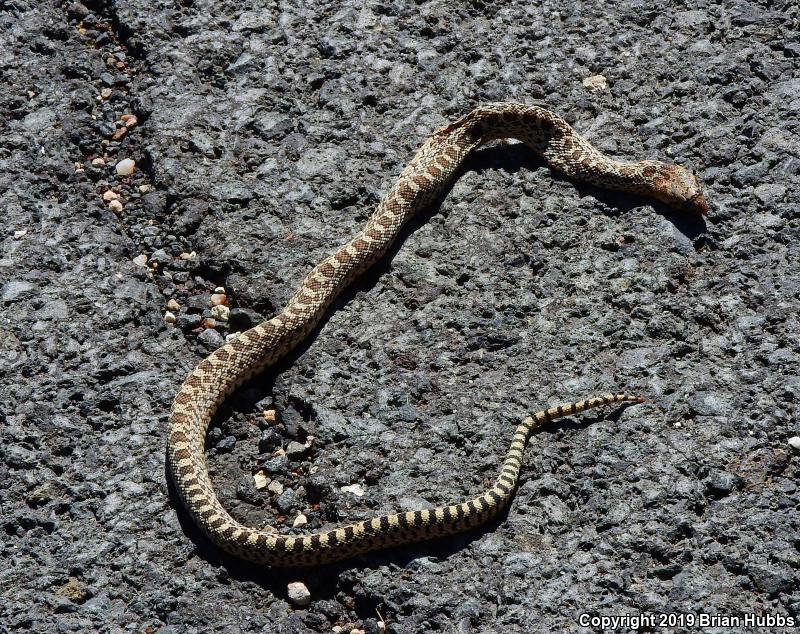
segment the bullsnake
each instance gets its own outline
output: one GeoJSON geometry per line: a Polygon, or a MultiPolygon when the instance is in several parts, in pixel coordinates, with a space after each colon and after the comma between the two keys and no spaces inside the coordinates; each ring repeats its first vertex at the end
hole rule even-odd
{"type": "Polygon", "coordinates": [[[511,103],[481,105],[461,119],[435,132],[426,140],[358,235],[311,270],[280,314],[244,332],[202,360],[190,374],[178,392],[171,411],[167,434],[168,466],[178,494],[198,526],[221,549],[245,560],[275,566],[305,566],[337,561],[364,552],[459,532],[486,522],[509,503],[516,487],[524,450],[531,431],[540,424],[594,407],[621,402],[641,402],[641,398],[624,394],[609,395],[547,409],[525,418],[516,430],[498,478],[492,488],[468,501],[436,508],[389,514],[319,533],[290,536],[248,527],[236,521],[221,505],[211,484],[204,453],[204,441],[211,416],[234,389],[290,352],[318,323],[329,305],[347,285],[384,255],[408,219],[439,196],[473,150],[491,139],[514,138],[526,143],[552,167],[572,178],[607,188],[649,195],[674,208],[704,215],[708,209],[697,178],[683,167],[650,160],[627,164],[604,156],[559,117],[544,108],[511,103]]]}

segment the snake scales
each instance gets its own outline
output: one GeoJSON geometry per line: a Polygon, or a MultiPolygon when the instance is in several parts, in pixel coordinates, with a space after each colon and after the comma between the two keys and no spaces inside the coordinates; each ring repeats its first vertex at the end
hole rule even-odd
{"type": "Polygon", "coordinates": [[[531,432],[537,425],[600,405],[622,402],[642,402],[639,398],[623,394],[609,395],[547,409],[528,417],[517,428],[498,478],[491,489],[468,501],[432,509],[386,515],[320,533],[297,536],[285,536],[244,526],[232,518],[216,497],[206,465],[203,443],[211,417],[225,398],[242,383],[290,352],[317,325],[330,302],[354,279],[384,254],[406,221],[441,194],[473,149],[492,139],[515,138],[527,144],[553,168],[575,179],[608,188],[648,195],[678,209],[705,215],[708,209],[696,176],[680,166],[651,161],[624,163],[606,157],[576,133],[564,120],[542,108],[511,103],[497,103],[479,107],[460,119],[429,136],[358,235],[332,255],[313,268],[280,314],[249,330],[209,355],[191,372],[177,394],[171,412],[167,437],[168,464],[177,492],[197,524],[214,543],[232,555],[258,563],[280,566],[314,565],[343,559],[368,551],[464,531],[487,521],[509,503],[518,481],[524,448],[531,432]]]}

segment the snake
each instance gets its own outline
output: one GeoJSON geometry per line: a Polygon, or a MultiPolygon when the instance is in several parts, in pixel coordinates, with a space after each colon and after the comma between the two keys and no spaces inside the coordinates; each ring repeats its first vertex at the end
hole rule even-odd
{"type": "Polygon", "coordinates": [[[368,552],[455,534],[485,524],[509,505],[517,488],[525,448],[534,429],[559,418],[604,405],[644,402],[642,398],[624,393],[606,395],[551,407],[527,416],[517,426],[494,486],[470,499],[433,508],[391,513],[327,530],[303,534],[281,534],[272,527],[259,529],[237,522],[223,506],[214,491],[205,457],[205,440],[210,421],[222,402],[238,387],[288,354],[316,328],[330,304],[350,283],[382,257],[411,217],[443,195],[470,154],[478,147],[492,140],[517,139],[531,148],[552,169],[576,181],[653,198],[673,209],[701,216],[709,210],[699,179],[684,166],[653,160],[625,162],[608,157],[577,133],[564,119],[543,107],[513,103],[490,103],[476,107],[460,119],[434,132],[426,139],[357,235],[310,270],[281,313],[239,334],[207,356],[190,373],[175,396],[169,417],[166,438],[167,467],[178,498],[202,532],[220,549],[237,558],[272,567],[304,567],[335,562],[368,552]]]}

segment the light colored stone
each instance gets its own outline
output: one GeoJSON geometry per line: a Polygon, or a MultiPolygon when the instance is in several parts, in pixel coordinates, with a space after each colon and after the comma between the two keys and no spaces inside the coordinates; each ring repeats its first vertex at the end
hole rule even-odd
{"type": "Polygon", "coordinates": [[[170,324],[174,324],[176,322],[176,318],[175,314],[169,311],[166,311],[164,315],[164,319],[166,323],[170,324]]]}
{"type": "Polygon", "coordinates": [[[215,293],[211,295],[210,304],[212,307],[225,304],[227,299],[226,295],[223,293],[215,293]]]}
{"type": "Polygon", "coordinates": [[[307,524],[308,520],[307,518],[304,514],[300,514],[294,519],[293,523],[293,527],[296,528],[301,527],[307,524]]]}
{"type": "Polygon", "coordinates": [[[360,497],[364,496],[365,492],[363,488],[360,484],[352,484],[354,485],[349,485],[341,487],[340,490],[343,492],[351,493],[356,496],[360,497]]]}
{"type": "Polygon", "coordinates": [[[603,91],[608,89],[608,85],[606,77],[602,75],[595,75],[584,78],[582,82],[583,86],[592,91],[596,92],[603,91]]]}
{"type": "Polygon", "coordinates": [[[100,157],[96,157],[91,161],[91,165],[96,167],[100,167],[105,165],[105,161],[104,159],[100,157]]]}
{"type": "Polygon", "coordinates": [[[119,200],[112,200],[108,203],[109,209],[115,213],[120,213],[123,209],[123,203],[119,200]]]}
{"type": "Polygon", "coordinates": [[[230,309],[224,305],[216,305],[211,309],[211,313],[213,317],[220,321],[224,322],[228,321],[230,313],[230,309]]]}
{"type": "Polygon", "coordinates": [[[279,482],[275,480],[273,480],[268,484],[267,488],[269,492],[277,496],[282,494],[284,490],[284,486],[279,482]]]}
{"type": "Polygon", "coordinates": [[[288,583],[287,590],[287,594],[290,601],[295,605],[299,607],[305,607],[310,603],[311,595],[307,587],[301,582],[288,583]]]}
{"type": "Polygon", "coordinates": [[[261,490],[267,487],[270,481],[264,472],[260,470],[261,471],[256,472],[253,477],[254,481],[254,485],[257,490],[261,490]]]}
{"type": "Polygon", "coordinates": [[[225,288],[221,286],[219,286],[215,288],[214,293],[219,294],[225,294],[225,288]]]}
{"type": "Polygon", "coordinates": [[[108,202],[119,199],[119,194],[110,189],[103,193],[103,200],[107,202],[108,202]]]}
{"type": "Polygon", "coordinates": [[[20,230],[14,231],[13,235],[14,239],[18,240],[25,236],[28,232],[27,229],[24,229],[20,230]]]}
{"type": "Polygon", "coordinates": [[[135,170],[135,162],[131,159],[123,159],[116,164],[116,173],[121,176],[128,176],[133,174],[135,170]]]}
{"type": "Polygon", "coordinates": [[[793,448],[798,451],[800,451],[800,436],[794,436],[788,440],[788,444],[793,448]]]}
{"type": "Polygon", "coordinates": [[[102,99],[106,100],[110,98],[112,94],[112,89],[110,88],[103,88],[101,91],[100,95],[102,99]]]}
{"type": "Polygon", "coordinates": [[[180,304],[173,298],[172,298],[166,303],[166,308],[171,311],[176,311],[180,310],[180,304]]]}
{"type": "Polygon", "coordinates": [[[272,409],[268,409],[263,411],[262,415],[264,419],[268,424],[272,424],[276,422],[277,414],[276,410],[272,409]]]}
{"type": "Polygon", "coordinates": [[[141,254],[132,259],[133,263],[137,265],[138,266],[142,266],[142,267],[146,266],[148,259],[146,255],[142,254],[141,254]]]}

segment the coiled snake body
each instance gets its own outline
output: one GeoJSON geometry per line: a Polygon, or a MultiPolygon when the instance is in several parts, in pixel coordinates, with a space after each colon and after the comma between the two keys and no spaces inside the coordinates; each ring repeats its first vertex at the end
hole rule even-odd
{"type": "Polygon", "coordinates": [[[552,167],[572,178],[608,188],[650,195],[677,209],[703,214],[708,210],[696,176],[680,166],[651,161],[624,163],[607,158],[578,135],[564,120],[542,108],[511,103],[483,105],[428,138],[357,236],[311,270],[281,313],[244,333],[206,357],[190,374],[178,392],[172,408],[167,435],[168,464],[177,492],[196,523],[213,542],[230,554],[254,562],[276,566],[302,566],[341,560],[363,552],[460,532],[486,522],[509,503],[515,489],[528,436],[537,425],[593,407],[626,401],[641,402],[640,398],[623,394],[605,396],[543,410],[523,420],[516,431],[498,478],[491,489],[470,500],[448,506],[386,515],[316,534],[285,536],[245,526],[233,519],[216,498],[208,473],[204,452],[204,440],[211,417],[223,400],[238,386],[291,351],[317,325],[327,307],[348,284],[384,254],[406,221],[443,191],[473,149],[492,139],[515,138],[526,143],[552,167]]]}

